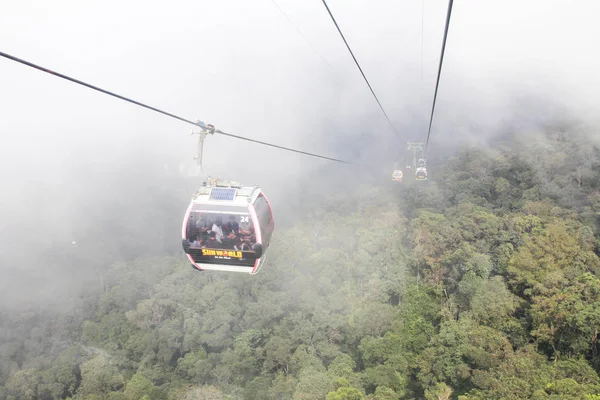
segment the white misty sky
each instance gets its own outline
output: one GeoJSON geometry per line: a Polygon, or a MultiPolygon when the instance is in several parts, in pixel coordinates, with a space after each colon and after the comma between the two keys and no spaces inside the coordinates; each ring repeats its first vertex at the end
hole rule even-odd
{"type": "MultiPolygon", "coordinates": [[[[366,148],[377,147],[389,153],[405,151],[388,126],[320,1],[275,0],[333,67],[329,67],[279,11],[272,0],[174,1],[52,1],[33,0],[8,2],[0,16],[0,50],[193,120],[199,118],[231,133],[338,157],[349,156],[331,144],[358,132],[374,133],[377,141],[349,145],[365,147],[362,157],[372,164],[373,157],[366,148]]],[[[564,106],[591,121],[598,106],[600,58],[596,49],[600,28],[595,19],[600,13],[600,2],[579,0],[500,1],[455,0],[432,138],[438,144],[480,139],[523,111],[517,101],[524,96],[564,106]]],[[[87,164],[113,165],[121,174],[141,154],[155,163],[192,161],[197,142],[189,134],[191,126],[4,59],[0,59],[0,132],[3,142],[0,152],[0,176],[9,184],[22,185],[30,179],[61,180],[66,169],[86,170],[87,164]]],[[[332,0],[328,3],[387,112],[405,140],[424,140],[435,80],[447,4],[446,0],[332,0]]],[[[207,138],[204,164],[210,174],[264,185],[268,192],[326,162],[220,136],[207,138]]],[[[377,159],[384,167],[392,160],[377,159]]]]}
{"type": "MultiPolygon", "coordinates": [[[[337,156],[338,149],[328,147],[328,137],[369,125],[389,147],[397,144],[320,1],[276,0],[279,5],[334,68],[329,68],[280,13],[271,0],[175,1],[8,1],[0,15],[0,40],[1,50],[192,119],[200,118],[233,133],[337,156]]],[[[597,105],[599,59],[596,48],[600,32],[595,20],[600,11],[600,3],[593,0],[488,1],[456,0],[453,11],[434,134],[439,141],[457,137],[448,133],[459,126],[493,124],[507,117],[513,96],[525,94],[556,100],[586,114],[597,105]]],[[[195,142],[188,134],[190,126],[0,58],[0,106],[3,111],[0,123],[4,163],[27,157],[30,167],[49,168],[63,155],[76,162],[91,158],[131,157],[135,151],[152,151],[186,160],[193,155],[195,142]]],[[[413,141],[423,138],[436,72],[447,2],[440,0],[331,0],[327,2],[393,122],[413,141]],[[421,80],[421,6],[424,10],[424,66],[421,80]]],[[[218,173],[233,175],[241,168],[247,179],[289,171],[281,166],[288,163],[295,171],[313,160],[217,136],[208,140],[206,163],[218,173]]]]}
{"type": "MultiPolygon", "coordinates": [[[[231,133],[342,158],[346,149],[334,147],[331,143],[361,149],[362,160],[391,169],[393,158],[406,150],[393,136],[320,0],[275,0],[329,62],[330,68],[269,0],[79,1],[5,0],[0,15],[0,50],[195,121],[197,117],[231,133]],[[354,143],[342,140],[358,133],[372,133],[374,142],[354,143]]],[[[596,0],[455,0],[432,140],[441,145],[463,141],[477,141],[484,145],[486,135],[500,129],[505,122],[524,118],[521,97],[565,107],[587,121],[597,122],[600,87],[598,46],[600,2],[596,0]]],[[[68,237],[71,227],[81,223],[70,220],[73,209],[94,194],[77,187],[59,189],[54,198],[36,191],[38,181],[63,182],[76,171],[80,176],[102,164],[123,181],[135,176],[135,168],[191,161],[197,145],[188,125],[13,62],[0,57],[0,176],[3,191],[0,237],[6,245],[33,238],[16,238],[12,226],[22,225],[19,213],[31,209],[30,217],[54,215],[55,222],[42,228],[46,237],[68,237]],[[43,196],[43,208],[38,208],[37,196],[43,196]]],[[[446,0],[331,0],[327,1],[373,87],[404,140],[424,140],[437,69],[447,4],[446,0]]],[[[261,186],[271,195],[327,162],[218,136],[206,139],[205,164],[209,173],[261,186]]],[[[97,191],[110,191],[105,182],[97,191]]]]}

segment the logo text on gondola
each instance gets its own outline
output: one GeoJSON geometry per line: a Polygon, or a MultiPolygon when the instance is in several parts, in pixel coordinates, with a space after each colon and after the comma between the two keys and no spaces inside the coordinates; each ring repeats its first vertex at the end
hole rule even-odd
{"type": "Polygon", "coordinates": [[[202,249],[202,255],[207,256],[216,256],[225,257],[242,258],[242,252],[240,251],[232,251],[220,250],[206,249],[202,249]]]}

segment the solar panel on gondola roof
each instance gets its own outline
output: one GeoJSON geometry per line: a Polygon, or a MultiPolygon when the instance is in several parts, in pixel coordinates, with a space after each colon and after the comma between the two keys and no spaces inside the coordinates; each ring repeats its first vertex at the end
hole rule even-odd
{"type": "Polygon", "coordinates": [[[211,200],[215,200],[230,201],[234,200],[236,195],[237,189],[235,188],[212,188],[210,194],[209,199],[211,200]]]}

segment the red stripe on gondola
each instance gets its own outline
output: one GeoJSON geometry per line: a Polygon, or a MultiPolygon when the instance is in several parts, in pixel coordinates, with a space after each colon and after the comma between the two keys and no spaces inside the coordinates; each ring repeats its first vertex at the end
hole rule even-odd
{"type": "MultiPolygon", "coordinates": [[[[256,212],[253,205],[252,204],[248,204],[248,208],[254,227],[254,229],[256,237],[256,243],[258,243],[262,245],[262,235],[260,227],[260,224],[258,220],[256,212]]],[[[258,267],[260,258],[256,258],[254,266],[250,274],[254,273],[257,268],[258,267]]],[[[261,254],[261,259],[263,256],[263,254],[261,254]]]]}
{"type": "Polygon", "coordinates": [[[274,230],[274,220],[271,206],[270,202],[266,196],[265,197],[264,193],[261,193],[261,194],[264,198],[265,199],[268,206],[269,211],[271,216],[271,220],[270,224],[271,232],[274,230]]]}
{"type": "MultiPolygon", "coordinates": [[[[185,215],[183,224],[182,229],[182,238],[186,240],[187,240],[187,227],[189,218],[192,209],[195,203],[191,202],[190,205],[187,210],[185,215]]],[[[186,255],[192,264],[199,269],[200,269],[191,255],[186,253],[186,255]]]]}

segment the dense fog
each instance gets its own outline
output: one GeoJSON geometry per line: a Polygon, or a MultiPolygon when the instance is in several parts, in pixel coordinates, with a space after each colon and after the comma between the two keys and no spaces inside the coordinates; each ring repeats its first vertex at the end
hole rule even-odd
{"type": "MultiPolygon", "coordinates": [[[[273,203],[277,229],[293,229],[298,223],[321,218],[330,195],[352,197],[364,184],[387,188],[394,162],[407,163],[406,142],[426,140],[447,4],[442,0],[404,1],[331,0],[328,4],[396,130],[388,125],[321,2],[283,0],[251,2],[244,1],[106,2],[59,1],[51,4],[38,0],[12,3],[0,16],[0,50],[15,56],[192,120],[200,119],[230,133],[362,164],[344,165],[218,135],[206,138],[203,162],[205,174],[261,186],[273,203]]],[[[202,177],[195,174],[196,136],[190,135],[192,126],[0,57],[0,178],[2,185],[0,223],[0,310],[13,316],[25,311],[68,312],[82,305],[82,293],[100,295],[107,290],[110,265],[158,257],[181,257],[180,236],[182,215],[202,177]]],[[[598,99],[600,57],[595,49],[600,30],[595,20],[600,8],[597,1],[461,1],[454,4],[428,156],[434,180],[445,172],[446,160],[471,145],[493,156],[537,143],[550,155],[558,149],[546,143],[548,131],[568,131],[590,146],[598,143],[598,99]]],[[[546,166],[533,165],[540,179],[556,190],[546,166]]]]}

